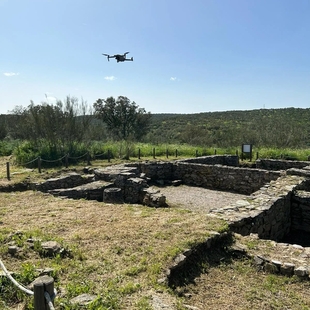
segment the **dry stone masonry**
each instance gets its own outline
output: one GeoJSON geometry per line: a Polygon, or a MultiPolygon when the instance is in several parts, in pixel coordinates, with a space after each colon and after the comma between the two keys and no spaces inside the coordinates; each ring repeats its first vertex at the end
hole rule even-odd
{"type": "MultiPolygon", "coordinates": [[[[238,156],[207,156],[186,160],[179,160],[171,162],[150,161],[118,165],[105,168],[87,170],[88,174],[82,176],[76,173],[72,173],[57,179],[51,179],[33,186],[37,190],[47,191],[52,194],[76,199],[83,198],[109,202],[139,203],[154,207],[166,207],[166,199],[159,191],[152,188],[153,184],[170,185],[183,184],[225,191],[229,191],[248,195],[247,198],[227,206],[209,211],[211,216],[218,217],[227,221],[231,233],[247,236],[255,235],[259,238],[271,240],[276,243],[282,240],[290,233],[295,232],[310,233],[310,173],[309,162],[265,160],[258,160],[255,168],[238,168],[238,156]]],[[[267,271],[277,272],[285,274],[295,274],[302,277],[309,277],[310,269],[310,252],[301,245],[294,245],[301,247],[304,257],[296,264],[273,259],[258,255],[254,257],[257,265],[267,271]]],[[[191,255],[187,254],[172,267],[173,271],[178,268],[178,264],[184,264],[184,260],[191,255]]]]}

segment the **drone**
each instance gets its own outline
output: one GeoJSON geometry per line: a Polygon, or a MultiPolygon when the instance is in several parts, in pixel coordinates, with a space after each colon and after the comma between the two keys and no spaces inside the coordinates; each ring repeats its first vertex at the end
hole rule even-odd
{"type": "Polygon", "coordinates": [[[126,58],[126,55],[130,52],[125,52],[124,54],[120,54],[112,55],[113,56],[106,54],[101,54],[107,57],[108,61],[109,61],[110,58],[114,58],[118,61],[116,62],[132,61],[133,61],[133,57],[129,58],[126,58]]]}

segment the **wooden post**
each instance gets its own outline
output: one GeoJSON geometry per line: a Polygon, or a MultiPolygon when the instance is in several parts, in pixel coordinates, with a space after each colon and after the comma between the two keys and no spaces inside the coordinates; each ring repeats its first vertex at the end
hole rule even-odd
{"type": "Polygon", "coordinates": [[[141,151],[139,147],[138,152],[138,159],[140,159],[141,155],[141,151]]]}
{"type": "Polygon", "coordinates": [[[257,151],[256,156],[256,161],[259,157],[259,153],[257,151]]]}
{"type": "Polygon", "coordinates": [[[50,310],[50,308],[46,299],[44,295],[45,292],[47,292],[51,298],[53,305],[54,285],[54,280],[52,277],[48,276],[44,276],[37,278],[34,284],[34,310],[50,310]]]}
{"type": "Polygon", "coordinates": [[[166,149],[166,158],[168,158],[169,154],[168,153],[168,149],[166,149]]]}
{"type": "Polygon", "coordinates": [[[8,161],[6,164],[7,178],[10,182],[10,164],[8,161]]]}
{"type": "Polygon", "coordinates": [[[198,150],[195,151],[195,156],[198,157],[198,150]]]}
{"type": "Polygon", "coordinates": [[[87,153],[87,165],[91,165],[90,159],[90,155],[88,151],[87,153]]]}
{"type": "Polygon", "coordinates": [[[178,155],[178,150],[176,148],[175,152],[175,156],[177,159],[178,155]]]}
{"type": "Polygon", "coordinates": [[[38,160],[38,172],[41,173],[41,158],[39,155],[38,160]]]}
{"type": "Polygon", "coordinates": [[[153,148],[153,157],[155,160],[155,148],[153,148]]]}
{"type": "Polygon", "coordinates": [[[217,150],[215,148],[214,150],[214,155],[218,154],[217,153],[217,150]]]}

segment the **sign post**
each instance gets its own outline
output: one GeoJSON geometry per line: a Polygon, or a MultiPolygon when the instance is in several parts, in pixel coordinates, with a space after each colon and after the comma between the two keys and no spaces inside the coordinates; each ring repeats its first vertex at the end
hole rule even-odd
{"type": "Polygon", "coordinates": [[[243,160],[243,156],[244,152],[245,154],[249,154],[250,158],[250,161],[252,161],[252,144],[242,144],[242,158],[243,160]]]}

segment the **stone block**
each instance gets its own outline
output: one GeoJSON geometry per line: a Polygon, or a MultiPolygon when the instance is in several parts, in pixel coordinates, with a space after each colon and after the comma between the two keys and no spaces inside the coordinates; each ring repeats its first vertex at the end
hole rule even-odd
{"type": "Polygon", "coordinates": [[[287,276],[291,276],[295,273],[294,272],[295,265],[291,263],[285,263],[281,266],[280,271],[280,273],[287,276]]]}

